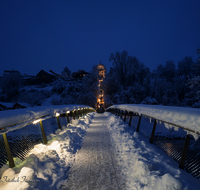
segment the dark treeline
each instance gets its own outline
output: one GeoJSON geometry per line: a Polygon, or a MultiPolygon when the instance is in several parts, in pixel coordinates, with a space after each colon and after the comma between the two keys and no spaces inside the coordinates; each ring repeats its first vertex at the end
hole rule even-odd
{"type": "Polygon", "coordinates": [[[109,104],[113,103],[116,104],[138,104],[142,103],[149,104],[158,104],[174,106],[183,106],[200,107],[200,67],[199,60],[194,62],[191,57],[186,57],[179,61],[177,68],[173,60],[169,60],[163,65],[161,64],[157,66],[157,69],[150,73],[150,69],[140,62],[138,58],[134,56],[130,56],[126,50],[121,52],[117,52],[110,55],[109,61],[112,62],[112,66],[106,76],[104,83],[104,87],[106,98],[106,103],[109,104]]]}
{"type": "MultiPolygon", "coordinates": [[[[138,104],[142,103],[147,104],[157,104],[175,106],[181,106],[200,107],[200,63],[198,59],[195,63],[191,57],[186,57],[179,61],[176,67],[174,60],[169,60],[163,65],[161,64],[157,66],[157,69],[152,72],[137,57],[128,55],[128,51],[123,51],[121,52],[111,53],[109,60],[113,64],[106,76],[103,83],[104,96],[105,96],[104,100],[107,106],[114,104],[138,104]]],[[[49,84],[42,84],[35,86],[27,86],[23,84],[22,75],[18,73],[2,76],[0,82],[0,101],[9,102],[25,102],[32,106],[41,105],[47,105],[44,103],[59,104],[84,104],[89,105],[95,108],[97,103],[98,91],[98,71],[96,66],[93,66],[92,70],[80,81],[76,81],[72,77],[70,81],[64,80],[64,72],[71,76],[71,72],[66,66],[63,71],[60,78],[55,80],[49,84]]],[[[200,49],[198,49],[196,53],[200,53],[200,49]]]]}

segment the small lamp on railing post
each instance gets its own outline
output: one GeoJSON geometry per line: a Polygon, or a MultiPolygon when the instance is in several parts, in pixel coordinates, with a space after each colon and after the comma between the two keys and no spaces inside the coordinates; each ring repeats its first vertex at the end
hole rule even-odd
{"type": "Polygon", "coordinates": [[[43,140],[43,144],[47,144],[47,140],[46,135],[44,129],[43,124],[41,119],[38,119],[34,121],[33,124],[40,123],[40,126],[42,134],[43,140]]]}
{"type": "Polygon", "coordinates": [[[66,112],[67,122],[70,123],[69,119],[69,115],[67,115],[71,112],[69,111],[66,112]]]}
{"type": "Polygon", "coordinates": [[[42,120],[38,121],[40,122],[41,132],[42,130],[43,142],[45,144],[47,144],[47,140],[46,136],[43,125],[42,120]]]}
{"type": "Polygon", "coordinates": [[[62,130],[59,118],[60,114],[58,113],[56,113],[56,116],[59,129],[61,129],[62,130]]]}

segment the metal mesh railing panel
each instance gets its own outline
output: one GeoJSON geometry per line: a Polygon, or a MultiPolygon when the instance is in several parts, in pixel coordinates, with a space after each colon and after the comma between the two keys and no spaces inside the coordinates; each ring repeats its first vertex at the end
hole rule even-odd
{"type": "Polygon", "coordinates": [[[36,144],[42,143],[42,137],[39,126],[38,125],[30,124],[32,125],[28,125],[20,129],[15,130],[8,133],[7,132],[7,137],[11,152],[13,158],[16,157],[20,158],[22,161],[27,158],[28,152],[32,149],[33,149],[36,144]]]}
{"type": "MultiPolygon", "coordinates": [[[[200,178],[200,137],[196,142],[191,136],[190,142],[187,153],[186,162],[185,160],[184,170],[185,170],[193,176],[198,179],[200,178]]],[[[156,139],[154,144],[160,148],[164,151],[173,159],[179,163],[181,159],[183,149],[185,141],[184,139],[156,139]]]]}
{"type": "MultiPolygon", "coordinates": [[[[187,131],[186,133],[182,128],[179,132],[175,132],[173,128],[169,129],[165,128],[165,133],[168,129],[169,133],[162,136],[161,132],[159,130],[164,127],[164,123],[157,123],[155,134],[154,144],[162,150],[170,157],[174,160],[180,163],[181,158],[185,141],[186,140],[182,138],[187,135],[187,131]]],[[[184,170],[191,174],[194,178],[200,179],[200,137],[199,139],[195,141],[193,137],[191,135],[189,146],[187,153],[187,156],[185,161],[184,170]]],[[[149,123],[149,118],[142,117],[140,125],[139,132],[149,139],[150,139],[151,134],[153,127],[153,123],[152,121],[150,125],[149,123]]],[[[133,116],[131,125],[135,127],[136,129],[137,125],[139,117],[137,117],[133,116]]],[[[126,122],[129,122],[130,116],[126,116],[126,122]]],[[[124,114],[122,117],[123,121],[124,119],[124,114]]]]}

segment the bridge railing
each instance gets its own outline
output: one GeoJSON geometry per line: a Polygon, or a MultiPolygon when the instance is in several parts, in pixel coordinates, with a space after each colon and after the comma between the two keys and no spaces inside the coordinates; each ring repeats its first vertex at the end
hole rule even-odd
{"type": "MultiPolygon", "coordinates": [[[[39,107],[16,110],[1,111],[0,114],[0,134],[4,138],[0,138],[0,148],[1,150],[0,155],[0,159],[4,159],[4,164],[6,160],[9,162],[9,165],[11,168],[16,166],[15,165],[12,154],[17,154],[11,151],[16,151],[20,147],[16,147],[11,150],[10,146],[11,142],[9,144],[9,141],[7,137],[7,134],[12,133],[12,131],[14,135],[18,135],[14,132],[20,131],[21,134],[21,130],[27,128],[27,132],[28,131],[32,129],[28,127],[32,125],[30,124],[34,124],[38,123],[40,127],[39,131],[41,131],[42,138],[42,142],[47,145],[47,138],[44,126],[43,125],[43,121],[44,121],[51,118],[56,118],[56,122],[58,126],[58,127],[61,131],[62,129],[60,122],[60,116],[65,117],[67,121],[67,123],[70,123],[70,118],[75,120],[75,119],[87,114],[87,113],[96,111],[94,109],[88,106],[82,105],[64,105],[60,106],[43,106],[39,107]],[[1,152],[5,149],[6,155],[1,152]]],[[[2,160],[0,160],[0,164],[2,165],[2,160]]],[[[26,141],[30,141],[30,137],[28,135],[29,140],[26,141]]],[[[24,139],[19,139],[22,140],[24,139]]],[[[39,143],[38,141],[37,144],[39,143]]]]}
{"type": "Polygon", "coordinates": [[[130,118],[129,122],[129,126],[131,126],[132,117],[134,116],[138,116],[139,117],[137,125],[136,132],[140,131],[141,118],[146,117],[150,118],[154,120],[153,126],[150,138],[150,143],[153,144],[155,135],[156,128],[156,124],[161,121],[162,123],[166,123],[172,126],[184,129],[187,133],[179,165],[179,168],[184,169],[190,137],[191,134],[200,135],[200,109],[189,108],[177,107],[166,106],[146,105],[134,105],[122,104],[120,105],[114,105],[108,108],[107,109],[106,111],[110,112],[118,116],[119,116],[126,121],[126,117],[129,116],[130,118]]]}

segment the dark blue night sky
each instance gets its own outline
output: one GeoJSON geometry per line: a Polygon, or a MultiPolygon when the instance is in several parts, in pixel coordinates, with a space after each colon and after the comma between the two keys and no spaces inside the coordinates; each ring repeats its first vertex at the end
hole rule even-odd
{"type": "Polygon", "coordinates": [[[93,65],[98,64],[100,60],[109,69],[111,65],[109,62],[109,57],[112,52],[126,50],[130,55],[135,56],[142,62],[152,70],[156,68],[158,64],[165,64],[166,60],[174,60],[176,64],[186,56],[191,56],[195,61],[198,57],[195,50],[200,46],[200,0],[194,0],[119,0],[102,0],[100,1],[92,0],[0,0],[0,52],[1,76],[5,69],[16,69],[23,73],[34,75],[42,69],[47,70],[52,70],[59,73],[67,66],[72,72],[81,69],[90,71],[93,65]]]}

